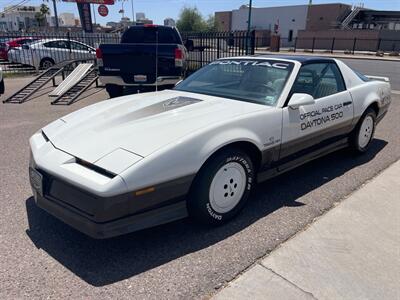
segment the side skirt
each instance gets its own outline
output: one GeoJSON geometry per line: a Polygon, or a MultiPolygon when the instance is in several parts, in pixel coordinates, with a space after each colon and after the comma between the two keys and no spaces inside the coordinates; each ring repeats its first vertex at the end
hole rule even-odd
{"type": "Polygon", "coordinates": [[[304,164],[328,154],[347,147],[348,145],[348,136],[333,143],[306,154],[291,161],[276,165],[273,167],[264,171],[260,172],[257,177],[257,181],[260,182],[264,181],[293,169],[304,164]]]}

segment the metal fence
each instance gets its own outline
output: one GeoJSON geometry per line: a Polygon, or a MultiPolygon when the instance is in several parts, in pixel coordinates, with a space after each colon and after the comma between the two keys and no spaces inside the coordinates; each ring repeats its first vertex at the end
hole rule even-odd
{"type": "Polygon", "coordinates": [[[95,59],[96,48],[102,43],[119,43],[120,39],[120,34],[103,34],[99,33],[89,34],[76,32],[44,33],[28,33],[15,32],[11,33],[0,33],[0,66],[5,73],[33,73],[63,61],[74,59],[95,59]]]}
{"type": "MultiPolygon", "coordinates": [[[[188,60],[189,72],[194,71],[213,60],[224,57],[249,55],[266,51],[275,50],[297,52],[325,52],[329,53],[340,52],[351,54],[358,52],[374,52],[378,51],[393,52],[400,51],[400,40],[382,39],[362,39],[356,38],[352,39],[328,38],[281,38],[278,45],[271,45],[273,39],[268,33],[260,37],[256,31],[235,31],[231,32],[217,32],[185,33],[181,34],[188,51],[188,60]]],[[[95,59],[95,49],[102,43],[119,43],[121,34],[108,33],[94,33],[90,34],[77,32],[55,32],[40,33],[2,32],[0,36],[0,66],[5,73],[33,73],[46,68],[51,64],[73,59],[95,59]]]]}
{"type": "Polygon", "coordinates": [[[255,40],[254,31],[249,33],[246,31],[235,31],[233,32],[216,32],[194,33],[182,33],[182,37],[188,50],[188,65],[189,71],[194,71],[214,60],[225,57],[249,55],[254,54],[255,46],[254,44],[255,40]]]}
{"type": "MultiPolygon", "coordinates": [[[[324,38],[314,37],[312,38],[295,38],[291,39],[285,38],[281,38],[279,47],[281,51],[288,51],[297,52],[295,51],[315,52],[319,51],[331,53],[339,52],[351,54],[355,54],[357,52],[375,52],[379,51],[388,52],[400,52],[400,39],[373,39],[351,38],[343,39],[345,38],[324,38]]],[[[255,44],[256,50],[267,50],[271,47],[270,38],[255,38],[255,44]]]]}

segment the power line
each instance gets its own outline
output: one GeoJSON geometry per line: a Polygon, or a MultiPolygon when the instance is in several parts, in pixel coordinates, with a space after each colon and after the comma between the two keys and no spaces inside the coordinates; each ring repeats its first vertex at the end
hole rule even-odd
{"type": "Polygon", "coordinates": [[[8,9],[3,11],[2,13],[5,13],[10,12],[23,5],[29,2],[31,0],[22,0],[21,2],[8,8],[8,9]]]}

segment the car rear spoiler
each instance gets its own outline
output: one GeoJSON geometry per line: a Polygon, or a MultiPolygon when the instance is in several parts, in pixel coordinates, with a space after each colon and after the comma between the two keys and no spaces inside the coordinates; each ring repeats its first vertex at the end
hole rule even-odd
{"type": "Polygon", "coordinates": [[[374,76],[368,75],[366,75],[364,76],[372,80],[376,80],[380,81],[387,82],[389,83],[390,81],[391,80],[387,77],[374,76]]]}

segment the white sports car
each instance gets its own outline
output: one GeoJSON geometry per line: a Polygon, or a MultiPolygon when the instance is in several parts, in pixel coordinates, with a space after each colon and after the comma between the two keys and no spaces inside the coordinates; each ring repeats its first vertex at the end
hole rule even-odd
{"type": "Polygon", "coordinates": [[[361,153],[366,151],[372,139],[376,125],[386,113],[391,101],[390,85],[387,78],[368,78],[355,72],[338,59],[291,56],[252,56],[220,59],[207,65],[176,86],[173,90],[125,96],[101,102],[74,112],[51,123],[31,137],[30,181],[37,205],[73,227],[95,238],[106,238],[161,224],[189,216],[207,224],[220,224],[230,219],[241,210],[255,184],[323,155],[348,146],[361,153]]]}

